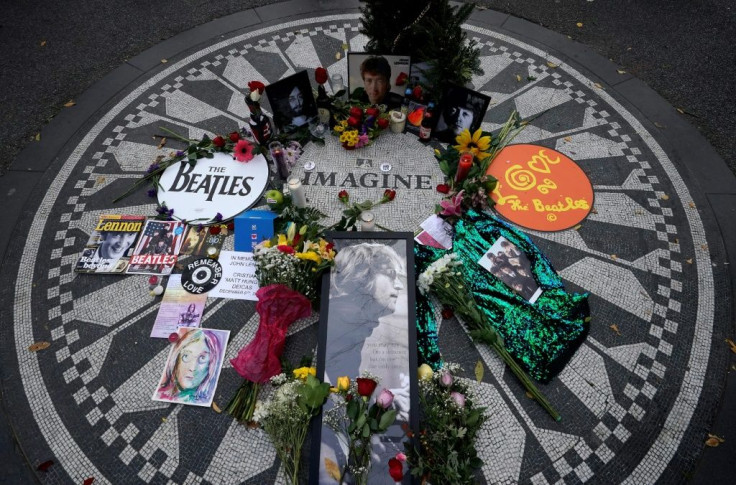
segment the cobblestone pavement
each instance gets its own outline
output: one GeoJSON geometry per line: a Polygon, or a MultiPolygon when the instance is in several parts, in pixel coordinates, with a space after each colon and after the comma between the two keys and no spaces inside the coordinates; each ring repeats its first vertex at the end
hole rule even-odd
{"type": "MultiPolygon", "coordinates": [[[[732,232],[722,215],[733,209],[734,181],[728,170],[710,172],[710,179],[694,178],[692,162],[680,146],[688,141],[654,136],[646,87],[631,76],[616,74],[616,67],[560,37],[512,17],[487,11],[475,13],[465,30],[480,44],[484,75],[473,79],[473,86],[493,98],[483,126],[495,130],[514,108],[525,118],[539,115],[515,141],[552,147],[576,160],[595,187],[595,210],[577,230],[530,234],[573,291],[589,291],[593,319],[589,336],[562,373],[543,389],[564,417],[556,424],[529,399],[495,356],[471,343],[456,320],[445,321],[440,330],[440,346],[446,359],[472,369],[480,359],[489,371],[477,391],[491,416],[479,437],[484,463],[481,480],[490,483],[673,483],[684,481],[694,469],[716,415],[730,360],[724,339],[732,334],[732,291],[724,235],[732,232]],[[704,191],[704,187],[729,196],[720,202],[704,191]]],[[[240,92],[250,79],[274,80],[321,65],[346,76],[345,46],[360,52],[366,40],[358,31],[359,15],[355,9],[304,12],[287,19],[277,5],[259,9],[247,28],[218,27],[174,40],[173,54],[154,49],[130,61],[107,82],[116,86],[75,132],[70,134],[41,178],[5,178],[4,183],[32,192],[20,207],[1,271],[8,284],[2,288],[3,397],[14,431],[32,467],[50,459],[56,463],[38,477],[45,483],[80,483],[93,476],[96,483],[264,483],[279,481],[279,463],[265,436],[211,410],[156,402],[150,398],[168,351],[167,342],[148,338],[158,306],[142,276],[104,277],[76,275],[71,271],[98,215],[111,212],[151,215],[154,206],[140,193],[115,206],[110,202],[161,153],[154,137],[160,125],[195,137],[234,130],[248,114],[240,92]],[[27,347],[35,341],[51,341],[49,349],[33,354],[27,347]]],[[[253,337],[257,320],[252,302],[209,299],[202,326],[231,330],[228,359],[253,337]]],[[[410,135],[385,135],[365,152],[369,157],[408,160],[407,173],[426,173],[439,181],[432,156],[410,135]]],[[[432,208],[435,194],[406,190],[378,216],[410,231],[432,208]]],[[[286,353],[294,358],[311,351],[316,343],[316,314],[291,328],[286,353]]],[[[341,151],[328,143],[325,148],[308,147],[306,154],[331,169],[340,170],[341,151]]],[[[214,399],[222,408],[241,380],[227,363],[214,399]]],[[[308,195],[330,214],[340,211],[328,193],[311,186],[308,195]]],[[[696,136],[701,163],[714,168],[719,161],[696,136]]],[[[11,211],[16,203],[3,185],[3,200],[11,211]]]]}

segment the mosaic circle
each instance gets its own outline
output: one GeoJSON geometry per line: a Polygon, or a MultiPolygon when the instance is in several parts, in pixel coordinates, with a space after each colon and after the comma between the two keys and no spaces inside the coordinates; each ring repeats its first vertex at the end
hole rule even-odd
{"type": "MultiPolygon", "coordinates": [[[[711,265],[722,257],[721,248],[708,246],[697,204],[664,151],[629,111],[595,83],[551,53],[479,26],[466,25],[469,36],[478,42],[484,74],[473,79],[473,88],[492,97],[482,128],[496,130],[515,108],[523,118],[535,118],[514,142],[537,144],[573,158],[595,187],[595,207],[579,229],[532,233],[533,239],[550,258],[570,290],[591,292],[591,333],[561,374],[542,389],[564,416],[557,424],[527,398],[514,378],[486,348],[473,346],[456,320],[445,321],[439,332],[444,357],[471,370],[479,359],[489,371],[476,389],[490,416],[478,440],[483,465],[479,479],[488,483],[670,482],[680,480],[699,455],[702,426],[715,409],[715,398],[702,391],[707,367],[724,356],[711,346],[715,319],[714,288],[726,285],[723,271],[711,265]]],[[[153,214],[154,205],[140,193],[113,207],[109,201],[124,191],[161,153],[153,136],[160,125],[193,138],[232,131],[243,124],[248,112],[241,93],[249,80],[276,81],[301,70],[323,65],[332,74],[348,75],[344,45],[361,52],[367,40],[359,31],[359,15],[351,14],[305,19],[256,30],[222,40],[175,61],[114,101],[47,178],[10,248],[18,259],[7,262],[2,272],[17,284],[4,290],[14,326],[1,330],[13,352],[5,352],[7,410],[21,431],[19,440],[33,465],[53,458],[56,464],[43,477],[47,483],[80,483],[91,476],[98,483],[270,483],[278,480],[280,464],[264,433],[241,426],[217,411],[151,401],[151,395],[168,353],[168,341],[148,338],[159,304],[150,294],[145,276],[116,277],[75,275],[72,268],[100,213],[153,214]],[[32,354],[27,346],[43,339],[52,343],[48,349],[32,354]]],[[[222,409],[241,382],[227,361],[254,336],[257,320],[252,302],[209,299],[202,325],[232,332],[215,402],[222,409]]],[[[295,360],[314,351],[317,314],[292,326],[287,342],[287,356],[295,360]]],[[[407,219],[398,213],[377,214],[393,230],[412,230],[435,193],[429,189],[426,199],[407,207],[407,219]]],[[[312,197],[333,212],[339,207],[328,191],[312,188],[312,197]]],[[[385,138],[373,146],[400,149],[400,138],[385,138]]],[[[396,172],[397,159],[378,153],[374,160],[389,160],[396,172]]],[[[722,378],[715,370],[708,380],[722,378]]]]}

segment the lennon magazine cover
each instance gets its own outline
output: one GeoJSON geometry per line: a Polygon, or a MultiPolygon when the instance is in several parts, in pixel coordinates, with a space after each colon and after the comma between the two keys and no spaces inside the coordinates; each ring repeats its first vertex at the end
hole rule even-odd
{"type": "Polygon", "coordinates": [[[135,246],[134,245],[141,232],[145,220],[145,216],[121,215],[101,215],[75,267],[75,271],[81,273],[121,274],[125,273],[135,246]]]}
{"type": "Polygon", "coordinates": [[[170,275],[177,261],[177,256],[183,239],[185,224],[177,221],[170,221],[148,220],[132,256],[127,270],[127,274],[139,274],[170,275]]]}

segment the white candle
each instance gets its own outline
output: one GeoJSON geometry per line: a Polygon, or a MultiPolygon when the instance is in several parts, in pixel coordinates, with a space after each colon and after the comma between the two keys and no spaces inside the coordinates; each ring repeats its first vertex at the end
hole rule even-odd
{"type": "Polygon", "coordinates": [[[361,231],[375,231],[375,217],[373,213],[368,211],[363,211],[360,216],[361,224],[361,231]]]}
{"type": "Polygon", "coordinates": [[[289,190],[291,194],[293,204],[297,207],[301,208],[306,207],[307,203],[305,191],[300,179],[293,177],[287,181],[289,190]]]}

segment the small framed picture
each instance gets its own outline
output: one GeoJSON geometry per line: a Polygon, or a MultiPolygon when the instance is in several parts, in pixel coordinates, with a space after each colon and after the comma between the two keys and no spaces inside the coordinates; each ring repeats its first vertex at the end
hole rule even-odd
{"type": "Polygon", "coordinates": [[[438,119],[434,134],[438,140],[447,143],[455,142],[455,137],[460,134],[463,130],[467,129],[472,133],[480,127],[491,99],[489,96],[460,86],[452,85],[446,89],[442,99],[438,119]]]}
{"type": "Polygon", "coordinates": [[[499,237],[480,259],[478,263],[505,284],[514,292],[532,304],[536,302],[542,292],[534,278],[529,258],[512,243],[503,237],[499,237]]]}
{"type": "MultiPolygon", "coordinates": [[[[410,425],[415,430],[418,422],[417,356],[415,314],[415,287],[412,233],[366,232],[339,232],[328,234],[337,252],[333,269],[323,277],[317,362],[317,377],[336,386],[338,377],[347,376],[352,382],[364,372],[368,372],[380,380],[373,399],[385,388],[394,394],[393,406],[397,411],[396,421],[382,434],[373,438],[373,458],[368,483],[394,483],[388,472],[387,462],[403,447],[402,442],[406,437],[402,426],[410,425]]],[[[315,419],[312,438],[313,449],[310,470],[310,483],[332,483],[331,474],[336,466],[342,469],[347,462],[347,451],[331,425],[333,413],[340,412],[341,408],[332,397],[324,406],[322,415],[315,419]]]]}
{"type": "Polygon", "coordinates": [[[224,330],[193,328],[178,328],[178,340],[172,345],[160,379],[152,398],[153,400],[209,407],[212,403],[223,362],[230,331],[224,330]]]}
{"type": "Polygon", "coordinates": [[[411,64],[411,56],[389,55],[375,55],[364,53],[348,53],[348,87],[351,99],[374,105],[386,105],[389,110],[401,106],[404,97],[404,93],[410,72],[411,64]]]}
{"type": "Polygon", "coordinates": [[[265,90],[272,110],[274,122],[280,131],[290,131],[306,124],[317,116],[317,108],[307,71],[301,71],[293,75],[266,86],[265,90]]]}

